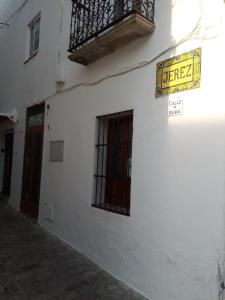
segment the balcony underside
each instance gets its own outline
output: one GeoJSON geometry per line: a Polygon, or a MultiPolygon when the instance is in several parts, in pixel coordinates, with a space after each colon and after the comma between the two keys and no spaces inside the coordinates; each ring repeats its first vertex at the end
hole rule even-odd
{"type": "Polygon", "coordinates": [[[69,55],[69,59],[80,64],[85,65],[92,63],[105,56],[124,46],[134,40],[141,37],[151,34],[155,29],[154,25],[150,21],[138,14],[133,14],[125,19],[124,19],[114,26],[110,28],[97,37],[93,39],[85,45],[84,45],[73,53],[69,55]]]}

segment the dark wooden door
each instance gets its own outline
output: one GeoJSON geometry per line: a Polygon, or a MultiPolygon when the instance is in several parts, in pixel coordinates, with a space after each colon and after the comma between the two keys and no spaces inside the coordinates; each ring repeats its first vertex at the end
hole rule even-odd
{"type": "Polygon", "coordinates": [[[5,153],[4,164],[3,183],[3,188],[2,190],[3,194],[9,197],[10,196],[11,180],[12,165],[13,153],[13,145],[14,135],[13,133],[9,133],[5,135],[5,148],[4,155],[5,153]]]}
{"type": "Polygon", "coordinates": [[[108,127],[108,138],[107,145],[108,143],[107,151],[106,172],[105,200],[105,203],[119,207],[129,209],[130,207],[130,198],[131,172],[132,130],[132,115],[122,117],[118,118],[109,120],[108,127]]]}
{"type": "Polygon", "coordinates": [[[29,108],[27,112],[27,124],[25,142],[24,160],[23,175],[22,195],[21,200],[21,210],[24,214],[28,215],[33,218],[37,219],[38,217],[39,206],[40,188],[41,180],[42,160],[43,144],[44,122],[44,104],[42,104],[29,108]]]}

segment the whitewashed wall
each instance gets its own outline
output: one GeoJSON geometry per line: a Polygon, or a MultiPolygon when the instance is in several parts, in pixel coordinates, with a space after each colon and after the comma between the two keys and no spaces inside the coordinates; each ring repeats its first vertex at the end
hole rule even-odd
{"type": "Polygon", "coordinates": [[[8,111],[16,106],[21,108],[19,112],[19,123],[16,128],[13,171],[11,204],[19,210],[20,202],[22,163],[24,145],[25,105],[43,99],[51,106],[46,116],[41,196],[39,219],[40,224],[85,254],[109,272],[143,294],[153,300],[207,300],[222,299],[220,285],[223,280],[224,245],[225,163],[225,103],[222,91],[224,78],[223,74],[224,38],[225,34],[224,21],[225,6],[222,0],[211,1],[205,0],[201,9],[201,0],[156,1],[156,30],[152,38],[144,38],[88,67],[83,67],[68,61],[66,57],[70,12],[70,1],[31,1],[9,28],[0,33],[0,37],[5,39],[4,47],[0,46],[0,57],[12,56],[9,64],[4,60],[3,65],[6,72],[0,73],[1,83],[1,95],[0,110],[8,111]],[[92,208],[94,176],[95,126],[97,115],[118,112],[127,109],[134,109],[134,123],[131,204],[131,217],[122,216],[92,208]],[[176,99],[177,95],[154,98],[156,62],[193,49],[202,46],[202,88],[178,94],[184,101],[184,116],[167,119],[168,99],[176,99]],[[40,54],[24,66],[26,24],[41,10],[42,14],[40,54]],[[88,83],[121,71],[125,68],[151,60],[170,47],[170,49],[147,66],[121,76],[108,79],[97,85],[74,88],[48,98],[55,93],[56,80],[65,80],[64,90],[80,82],[88,83]],[[49,163],[49,142],[54,140],[65,140],[64,163],[49,163]],[[44,208],[47,203],[55,207],[55,222],[48,222],[44,216],[44,208]],[[10,35],[20,36],[17,49],[13,49],[10,35]],[[7,51],[8,44],[13,50],[14,56],[7,51]],[[10,80],[11,87],[6,86],[10,80]]]}
{"type": "Polygon", "coordinates": [[[0,0],[0,22],[3,23],[8,22],[10,17],[14,14],[15,11],[19,9],[22,4],[25,3],[25,0],[0,0]]]}
{"type": "Polygon", "coordinates": [[[1,103],[0,108],[2,112],[7,112],[15,107],[34,103],[54,93],[57,79],[58,54],[59,40],[59,32],[61,20],[60,14],[61,10],[59,0],[43,1],[38,1],[30,0],[19,14],[10,22],[10,26],[6,26],[0,30],[0,38],[3,42],[0,43],[1,63],[0,77],[1,79],[1,103]],[[38,55],[31,60],[26,64],[24,64],[27,58],[27,43],[30,43],[27,39],[28,25],[30,22],[41,10],[40,47],[38,55]]]}

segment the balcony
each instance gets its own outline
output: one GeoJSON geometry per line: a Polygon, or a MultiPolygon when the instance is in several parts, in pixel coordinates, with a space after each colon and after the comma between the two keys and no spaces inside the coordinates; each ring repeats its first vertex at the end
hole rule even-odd
{"type": "Polygon", "coordinates": [[[155,0],[72,0],[72,14],[70,32],[70,40],[68,52],[70,52],[69,59],[72,61],[85,65],[92,63],[123,46],[140,37],[151,34],[155,30],[154,21],[154,12],[155,0]]]}

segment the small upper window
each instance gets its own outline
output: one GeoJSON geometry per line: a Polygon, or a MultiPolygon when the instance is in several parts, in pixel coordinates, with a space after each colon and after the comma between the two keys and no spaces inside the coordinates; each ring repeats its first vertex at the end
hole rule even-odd
{"type": "Polygon", "coordinates": [[[39,47],[40,29],[40,14],[29,24],[30,32],[30,51],[29,53],[30,57],[34,55],[34,54],[38,52],[39,47]]]}

